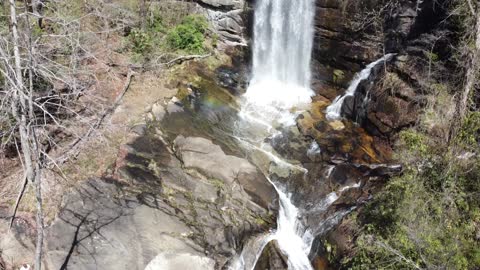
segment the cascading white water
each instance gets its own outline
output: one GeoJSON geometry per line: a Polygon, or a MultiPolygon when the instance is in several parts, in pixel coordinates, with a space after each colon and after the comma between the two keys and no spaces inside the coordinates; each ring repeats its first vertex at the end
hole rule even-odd
{"type": "Polygon", "coordinates": [[[371,63],[364,68],[361,72],[357,73],[353,79],[350,83],[348,88],[344,95],[336,97],[330,106],[327,107],[326,112],[326,118],[329,120],[337,120],[341,118],[341,112],[343,104],[345,98],[350,96],[354,96],[355,93],[360,83],[365,80],[369,78],[374,67],[386,61],[388,61],[396,54],[388,54],[383,57],[371,63]]]}
{"type": "Polygon", "coordinates": [[[313,92],[310,88],[310,65],[313,37],[314,0],[298,0],[292,1],[270,0],[258,0],[255,9],[254,24],[253,60],[252,73],[249,88],[244,96],[245,100],[240,115],[244,118],[270,124],[293,124],[295,114],[291,114],[291,109],[310,103],[313,92]]]}
{"type": "MultiPolygon", "coordinates": [[[[296,115],[293,111],[309,104],[313,93],[310,87],[310,66],[313,37],[314,0],[299,0],[291,1],[269,0],[258,0],[255,9],[252,76],[239,115],[245,121],[261,128],[267,128],[270,134],[263,135],[271,136],[275,126],[280,125],[288,126],[294,124],[296,115]]],[[[271,238],[276,240],[280,249],[288,256],[289,269],[308,270],[312,269],[308,256],[310,249],[312,237],[309,237],[299,220],[298,210],[292,203],[287,195],[272,182],[278,192],[280,204],[277,230],[272,234],[271,238]]],[[[300,166],[290,164],[282,160],[269,151],[264,149],[264,144],[260,143],[256,145],[251,144],[246,147],[262,152],[277,165],[295,169],[300,166]]],[[[262,141],[265,137],[260,136],[260,140],[256,138],[249,138],[255,141],[262,141]]]]}
{"type": "MultiPolygon", "coordinates": [[[[235,137],[248,149],[261,154],[277,166],[293,171],[304,173],[309,173],[306,169],[299,165],[292,164],[277,156],[264,142],[267,137],[271,137],[279,133],[276,127],[294,125],[297,114],[311,102],[311,97],[314,93],[310,88],[310,65],[313,42],[313,21],[315,10],[315,0],[257,0],[255,10],[252,75],[248,89],[245,94],[239,115],[241,119],[238,129],[241,134],[235,137]]],[[[289,195],[279,187],[277,183],[271,181],[266,173],[267,177],[278,193],[280,203],[276,229],[267,236],[263,235],[253,240],[249,246],[253,247],[250,251],[244,250],[230,268],[241,270],[249,270],[253,269],[264,246],[271,240],[276,240],[279,248],[288,257],[288,269],[293,270],[311,270],[312,267],[308,257],[314,237],[310,231],[300,221],[299,209],[293,204],[289,195]]],[[[313,144],[310,155],[320,151],[318,145],[313,144]]],[[[332,204],[336,199],[327,198],[326,204],[332,204]]]]}
{"type": "Polygon", "coordinates": [[[299,210],[293,204],[288,196],[273,183],[272,183],[278,192],[280,205],[279,210],[279,215],[277,221],[277,229],[273,236],[273,239],[277,240],[278,246],[288,257],[288,269],[295,270],[308,270],[313,269],[309,260],[308,255],[310,251],[313,240],[313,236],[306,230],[299,220],[299,210]]]}

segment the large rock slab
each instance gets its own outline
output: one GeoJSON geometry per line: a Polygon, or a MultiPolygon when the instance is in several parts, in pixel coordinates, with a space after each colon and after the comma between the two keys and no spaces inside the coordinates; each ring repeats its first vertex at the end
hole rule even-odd
{"type": "Polygon", "coordinates": [[[268,206],[273,200],[276,194],[274,188],[258,169],[247,160],[234,156],[225,154],[220,146],[213,144],[210,140],[198,137],[188,137],[178,136],[174,142],[175,149],[178,156],[182,161],[186,168],[198,170],[204,175],[211,178],[220,180],[228,185],[232,185],[237,181],[255,201],[264,206],[268,206]]]}
{"type": "MultiPolygon", "coordinates": [[[[253,196],[247,193],[240,180],[224,178],[231,174],[222,174],[217,178],[213,178],[206,168],[201,170],[193,166],[193,161],[188,159],[186,154],[185,159],[190,166],[186,166],[179,151],[179,146],[174,144],[170,145],[161,137],[162,131],[155,129],[148,129],[145,135],[139,136],[123,147],[120,151],[112,177],[128,184],[129,189],[134,188],[137,200],[143,204],[175,216],[191,230],[186,236],[204,249],[206,253],[197,256],[205,256],[208,252],[208,257],[215,260],[218,265],[224,265],[240,248],[245,238],[253,234],[261,233],[271,227],[273,222],[272,214],[267,207],[253,199],[253,196]],[[174,208],[174,212],[169,211],[174,208]]],[[[214,153],[219,157],[227,157],[219,147],[208,140],[200,138],[202,148],[189,147],[185,148],[202,155],[197,158],[211,160],[210,155],[203,156],[204,153],[214,153]]],[[[237,179],[246,179],[250,176],[257,177],[257,172],[254,167],[243,159],[230,156],[236,162],[240,162],[256,174],[247,174],[237,179]]],[[[226,167],[222,159],[216,160],[216,163],[209,164],[214,168],[226,167]]]]}
{"type": "Polygon", "coordinates": [[[202,248],[187,237],[194,232],[177,217],[173,215],[174,210],[162,203],[156,208],[141,204],[134,198],[123,198],[123,191],[119,186],[100,180],[90,180],[81,186],[73,189],[64,202],[65,206],[47,232],[45,257],[49,269],[144,269],[150,261],[156,257],[158,253],[166,252],[188,254],[195,256],[201,255],[202,248]]]}

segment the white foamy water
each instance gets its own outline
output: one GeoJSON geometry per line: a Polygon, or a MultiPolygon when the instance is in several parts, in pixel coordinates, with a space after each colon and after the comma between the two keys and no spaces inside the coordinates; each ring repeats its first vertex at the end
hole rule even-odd
{"type": "Polygon", "coordinates": [[[263,119],[256,121],[268,122],[278,125],[293,125],[296,114],[295,112],[310,103],[313,92],[310,88],[310,66],[313,37],[314,0],[281,1],[277,0],[258,0],[255,9],[254,24],[253,60],[252,73],[249,87],[244,97],[244,102],[240,116],[246,118],[263,119]]]}
{"type": "Polygon", "coordinates": [[[327,107],[326,112],[326,118],[329,120],[337,120],[341,118],[341,112],[342,108],[345,98],[350,96],[354,96],[355,93],[360,83],[365,80],[369,78],[374,67],[386,61],[388,61],[396,54],[388,54],[383,57],[368,65],[360,72],[356,74],[352,81],[351,81],[347,90],[344,95],[336,97],[330,106],[327,107]]]}
{"type": "Polygon", "coordinates": [[[314,156],[321,153],[321,149],[317,142],[315,141],[313,141],[310,146],[310,147],[307,151],[307,156],[314,156]]]}
{"type": "Polygon", "coordinates": [[[309,270],[313,269],[308,258],[313,240],[313,236],[305,229],[299,219],[299,209],[293,205],[288,195],[283,192],[274,185],[279,195],[280,206],[279,211],[279,215],[277,221],[278,225],[277,230],[274,235],[274,239],[277,240],[278,246],[288,257],[288,269],[303,270],[309,270]]]}
{"type": "MultiPolygon", "coordinates": [[[[239,113],[242,122],[239,126],[244,134],[235,137],[243,144],[245,148],[263,154],[269,161],[277,166],[293,171],[309,172],[300,165],[292,164],[278,156],[272,149],[266,146],[263,140],[275,134],[279,126],[285,126],[294,125],[296,116],[310,104],[313,92],[310,88],[310,65],[313,40],[313,21],[315,10],[315,0],[257,0],[255,9],[252,76],[239,113]],[[269,135],[255,131],[255,129],[267,130],[269,135]]],[[[252,240],[233,263],[232,268],[240,270],[249,270],[254,268],[259,256],[268,241],[276,240],[279,248],[288,258],[288,270],[313,270],[308,257],[314,237],[311,231],[304,227],[300,218],[299,209],[292,203],[290,195],[279,187],[277,183],[271,181],[266,173],[267,177],[277,191],[280,203],[276,229],[267,236],[260,237],[252,240]]],[[[312,145],[313,155],[321,150],[317,145],[312,145]]]]}

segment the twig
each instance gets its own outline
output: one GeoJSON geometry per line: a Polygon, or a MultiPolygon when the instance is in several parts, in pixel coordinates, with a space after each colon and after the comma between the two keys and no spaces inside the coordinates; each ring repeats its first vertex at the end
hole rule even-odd
{"type": "Polygon", "coordinates": [[[475,9],[471,1],[472,0],[467,0],[468,5],[470,9],[470,11],[472,14],[472,16],[475,16],[476,14],[475,9]]]}
{"type": "MultiPolygon", "coordinates": [[[[148,70],[152,68],[159,67],[165,67],[169,68],[173,66],[175,64],[180,64],[186,61],[194,60],[199,59],[203,59],[213,55],[210,52],[209,54],[201,55],[187,55],[179,56],[167,62],[158,62],[159,59],[165,56],[165,54],[163,54],[157,58],[157,60],[153,63],[138,65],[128,65],[130,68],[135,69],[148,70]]],[[[126,65],[120,65],[113,63],[106,63],[107,65],[112,66],[119,66],[121,67],[126,65]]]]}
{"type": "Polygon", "coordinates": [[[13,211],[9,225],[9,229],[11,229],[19,206],[19,204],[27,186],[28,180],[25,173],[23,178],[24,180],[21,190],[18,195],[14,206],[13,211]]]}

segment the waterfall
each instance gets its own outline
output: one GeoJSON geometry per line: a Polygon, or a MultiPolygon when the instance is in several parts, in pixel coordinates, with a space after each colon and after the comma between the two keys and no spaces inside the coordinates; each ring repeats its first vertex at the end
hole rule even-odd
{"type": "Polygon", "coordinates": [[[378,66],[377,65],[390,60],[395,54],[388,54],[383,57],[373,62],[368,65],[360,72],[355,75],[352,81],[351,81],[347,90],[343,96],[337,96],[334,100],[331,105],[327,107],[326,112],[326,118],[329,120],[337,120],[341,118],[341,112],[344,100],[350,96],[354,96],[357,89],[360,83],[365,80],[369,78],[374,67],[378,66]]]}
{"type": "MultiPolygon", "coordinates": [[[[310,104],[313,93],[310,87],[310,70],[311,54],[313,43],[313,21],[315,10],[315,0],[257,0],[254,18],[254,32],[252,74],[249,86],[243,98],[239,115],[241,120],[236,128],[239,134],[235,137],[247,150],[261,154],[273,164],[289,170],[304,173],[309,173],[306,169],[299,165],[292,164],[281,158],[265,143],[265,139],[274,136],[279,133],[277,127],[295,125],[295,119],[299,112],[310,104]]],[[[309,270],[313,269],[308,257],[314,236],[310,230],[303,225],[300,216],[300,210],[291,202],[291,196],[276,183],[270,179],[268,173],[264,173],[275,188],[279,197],[279,210],[276,230],[272,230],[267,236],[263,235],[250,241],[242,252],[231,265],[231,269],[244,270],[249,270],[253,269],[263,249],[270,240],[277,240],[278,248],[288,257],[288,270],[309,270]]],[[[320,151],[318,145],[312,144],[311,154],[315,154],[320,151]]],[[[326,203],[333,203],[332,199],[326,203]]]]}
{"type": "Polygon", "coordinates": [[[253,119],[264,122],[290,125],[294,123],[295,114],[291,112],[293,108],[298,108],[310,102],[313,92],[310,88],[310,66],[313,37],[314,0],[298,0],[292,1],[270,0],[258,0],[255,8],[252,75],[248,89],[244,96],[245,100],[240,116],[246,119],[253,119]]]}

